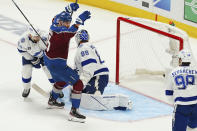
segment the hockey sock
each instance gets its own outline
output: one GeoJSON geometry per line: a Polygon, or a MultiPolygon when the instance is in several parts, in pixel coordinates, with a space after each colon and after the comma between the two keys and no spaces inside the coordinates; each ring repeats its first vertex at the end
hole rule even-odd
{"type": "Polygon", "coordinates": [[[77,108],[79,108],[80,103],[81,99],[77,99],[71,98],[72,103],[72,107],[77,108]]]}
{"type": "Polygon", "coordinates": [[[52,96],[55,100],[56,99],[59,97],[59,93],[57,93],[52,90],[52,96]]]}
{"type": "Polygon", "coordinates": [[[71,96],[72,107],[77,108],[79,108],[81,99],[81,93],[83,88],[83,84],[81,80],[78,80],[73,86],[73,88],[71,96]]]}
{"type": "Polygon", "coordinates": [[[65,87],[63,86],[67,84],[64,82],[56,82],[53,87],[52,93],[52,97],[55,99],[57,99],[58,98],[60,93],[61,93],[63,88],[65,87]]]}

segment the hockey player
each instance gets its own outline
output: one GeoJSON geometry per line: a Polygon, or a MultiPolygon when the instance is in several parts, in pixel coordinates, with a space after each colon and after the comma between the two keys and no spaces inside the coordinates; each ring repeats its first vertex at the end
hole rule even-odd
{"type": "Polygon", "coordinates": [[[172,70],[169,74],[168,80],[166,84],[167,84],[167,88],[165,93],[171,103],[173,103],[175,107],[174,110],[172,129],[174,131],[186,131],[187,125],[189,129],[190,128],[197,128],[197,82],[196,84],[197,78],[197,68],[195,68],[190,65],[192,56],[190,51],[186,50],[181,50],[178,56],[179,60],[179,66],[172,70]]]}
{"type": "Polygon", "coordinates": [[[33,67],[38,69],[41,68],[41,64],[42,66],[42,68],[47,76],[51,84],[55,83],[54,82],[47,68],[44,64],[43,59],[44,50],[46,49],[46,45],[41,41],[41,39],[47,43],[47,39],[48,35],[38,29],[37,31],[41,37],[41,38],[32,30],[34,29],[29,28],[28,32],[18,41],[18,46],[17,48],[20,53],[22,56],[22,80],[24,89],[22,95],[25,99],[29,95],[31,87],[32,69],[33,67]]]}
{"type": "Polygon", "coordinates": [[[104,61],[102,61],[98,52],[94,46],[88,42],[89,40],[89,35],[87,31],[85,30],[81,30],[76,33],[75,38],[76,42],[78,46],[77,51],[75,57],[75,62],[76,70],[78,71],[80,78],[82,81],[84,86],[85,86],[82,92],[83,92],[81,100],[81,107],[92,110],[114,110],[112,109],[122,110],[131,109],[131,103],[128,98],[127,96],[121,95],[102,95],[106,86],[107,86],[109,79],[109,72],[108,68],[104,65],[104,61]]]}
{"type": "Polygon", "coordinates": [[[84,24],[85,21],[90,18],[90,13],[89,11],[85,11],[81,14],[79,16],[76,20],[74,25],[70,26],[72,19],[70,13],[77,10],[80,6],[76,3],[72,3],[67,6],[63,12],[57,15],[56,15],[50,28],[50,43],[44,57],[44,61],[46,64],[55,82],[49,99],[48,104],[51,107],[57,107],[61,108],[65,107],[63,102],[58,102],[57,99],[62,91],[66,84],[73,85],[73,88],[71,96],[72,105],[70,113],[69,118],[68,120],[80,122],[85,122],[86,117],[80,114],[78,110],[80,103],[81,98],[81,94],[83,87],[83,83],[79,78],[78,74],[72,69],[67,65],[67,60],[69,48],[69,44],[70,40],[75,34],[78,29],[79,26],[84,24]]]}

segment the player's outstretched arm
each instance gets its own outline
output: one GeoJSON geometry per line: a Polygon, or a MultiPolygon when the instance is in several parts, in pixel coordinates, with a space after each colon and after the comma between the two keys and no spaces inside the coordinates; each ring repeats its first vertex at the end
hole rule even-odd
{"type": "Polygon", "coordinates": [[[79,6],[80,5],[76,3],[73,3],[69,4],[69,5],[65,7],[65,11],[71,14],[73,12],[78,10],[79,6]]]}
{"type": "Polygon", "coordinates": [[[84,25],[84,23],[86,20],[91,18],[91,14],[90,11],[85,11],[81,14],[80,14],[76,20],[76,22],[75,22],[77,26],[82,25],[84,25]]]}

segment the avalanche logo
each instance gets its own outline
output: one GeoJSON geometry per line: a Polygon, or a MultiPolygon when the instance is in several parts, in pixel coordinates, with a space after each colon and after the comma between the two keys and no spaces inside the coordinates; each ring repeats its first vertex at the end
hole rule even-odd
{"type": "Polygon", "coordinates": [[[170,11],[171,4],[171,0],[153,0],[153,5],[158,8],[168,11],[170,11]]]}

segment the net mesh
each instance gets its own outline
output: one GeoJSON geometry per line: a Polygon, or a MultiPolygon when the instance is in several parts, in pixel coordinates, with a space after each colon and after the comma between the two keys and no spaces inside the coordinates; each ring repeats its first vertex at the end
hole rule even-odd
{"type": "MultiPolygon", "coordinates": [[[[121,20],[120,25],[120,42],[119,71],[119,75],[120,79],[131,78],[135,75],[144,74],[160,74],[166,70],[167,68],[171,68],[170,63],[171,59],[172,59],[170,54],[166,53],[166,49],[169,49],[169,42],[170,38],[143,28],[127,23],[121,20]]],[[[132,20],[157,29],[161,30],[165,32],[168,32],[168,28],[169,26],[165,24],[147,20],[143,19],[134,18],[130,20],[132,20]]],[[[180,42],[177,40],[175,40],[178,46],[179,46],[180,42]]],[[[173,29],[175,28],[173,27],[169,27],[173,29]]]]}

